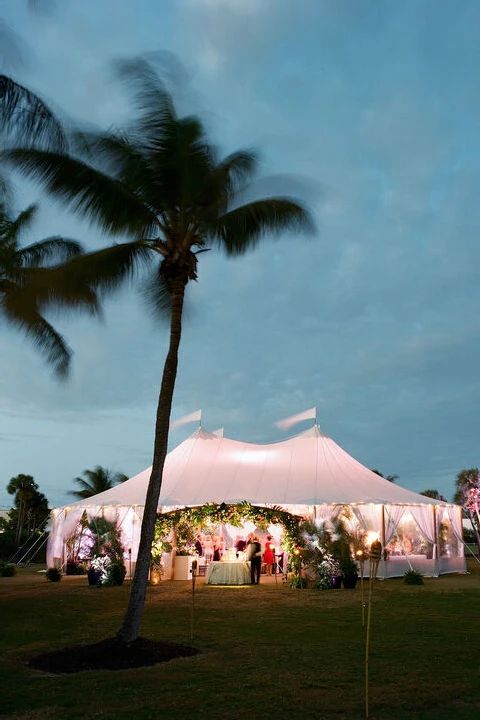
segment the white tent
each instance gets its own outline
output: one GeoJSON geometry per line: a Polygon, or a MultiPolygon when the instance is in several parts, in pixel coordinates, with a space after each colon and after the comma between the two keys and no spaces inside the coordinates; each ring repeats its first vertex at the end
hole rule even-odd
{"type": "MultiPolygon", "coordinates": [[[[461,533],[461,508],[422,496],[388,481],[359,463],[314,425],[311,429],[279,443],[259,445],[232,440],[200,428],[167,455],[159,504],[159,511],[186,506],[196,506],[210,502],[230,504],[245,501],[259,505],[279,505],[292,512],[325,518],[338,516],[344,507],[350,508],[352,517],[364,529],[378,532],[384,546],[398,541],[399,553],[383,563],[382,575],[402,574],[412,561],[408,559],[408,548],[402,547],[400,528],[402,523],[413,522],[424,541],[426,553],[413,553],[415,567],[429,574],[466,570],[461,533]],[[440,537],[448,525],[448,542],[440,537]]],[[[135,561],[143,509],[150,472],[149,468],[123,483],[95,496],[53,511],[53,525],[47,550],[47,560],[50,565],[64,559],[64,543],[76,526],[84,510],[92,517],[101,513],[110,520],[116,516],[122,525],[125,545],[131,548],[131,555],[135,561]]]]}

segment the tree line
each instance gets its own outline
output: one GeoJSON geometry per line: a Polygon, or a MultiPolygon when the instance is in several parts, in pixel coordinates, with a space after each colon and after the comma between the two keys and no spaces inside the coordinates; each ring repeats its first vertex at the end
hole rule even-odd
{"type": "MultiPolygon", "coordinates": [[[[11,478],[7,485],[7,492],[13,496],[13,507],[8,513],[7,518],[0,518],[0,560],[9,561],[19,549],[23,547],[35,533],[43,533],[46,528],[51,509],[47,497],[41,492],[32,475],[20,474],[11,478]]],[[[81,475],[72,480],[79,488],[68,492],[77,500],[88,498],[110,489],[116,485],[128,479],[127,475],[97,465],[93,470],[85,469],[81,475]]],[[[33,557],[40,562],[45,562],[45,554],[40,551],[33,557]]]]}

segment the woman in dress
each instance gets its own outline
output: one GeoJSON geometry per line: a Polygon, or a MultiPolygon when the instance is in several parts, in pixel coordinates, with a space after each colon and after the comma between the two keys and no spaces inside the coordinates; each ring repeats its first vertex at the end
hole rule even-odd
{"type": "Polygon", "coordinates": [[[212,561],[213,555],[213,543],[211,535],[206,535],[204,539],[204,553],[205,561],[208,563],[212,561]]]}
{"type": "Polygon", "coordinates": [[[266,575],[271,577],[272,573],[272,569],[274,562],[274,557],[275,545],[271,535],[267,535],[267,540],[265,546],[265,551],[263,556],[263,560],[266,566],[266,575]]]}

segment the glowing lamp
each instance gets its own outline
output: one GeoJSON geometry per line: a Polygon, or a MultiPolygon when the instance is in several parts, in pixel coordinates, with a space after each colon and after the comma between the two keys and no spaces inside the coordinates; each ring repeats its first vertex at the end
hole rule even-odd
{"type": "Polygon", "coordinates": [[[150,583],[153,585],[158,585],[160,582],[160,574],[158,570],[152,570],[150,574],[150,583]]]}
{"type": "Polygon", "coordinates": [[[372,562],[377,563],[377,566],[381,558],[382,549],[382,545],[378,539],[371,544],[370,555],[372,562]]]}

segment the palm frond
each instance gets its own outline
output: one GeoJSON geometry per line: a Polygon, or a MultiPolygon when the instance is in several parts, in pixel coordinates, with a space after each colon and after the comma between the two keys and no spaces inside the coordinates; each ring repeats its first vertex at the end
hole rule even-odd
{"type": "Polygon", "coordinates": [[[211,232],[213,241],[225,249],[228,255],[240,255],[249,249],[255,247],[263,236],[267,234],[281,233],[288,231],[313,232],[315,226],[309,211],[297,202],[286,198],[269,198],[252,202],[233,209],[218,219],[216,225],[211,232]]]}
{"type": "Polygon", "coordinates": [[[133,194],[131,190],[119,181],[105,173],[77,159],[64,154],[32,149],[14,149],[3,152],[3,157],[27,176],[38,181],[52,194],[64,202],[66,206],[86,216],[89,220],[97,223],[104,232],[112,234],[126,233],[137,236],[147,233],[157,222],[156,216],[133,194]]]}
{"type": "Polygon", "coordinates": [[[171,224],[176,226],[177,232],[183,233],[197,210],[202,204],[202,194],[209,181],[214,161],[215,152],[206,140],[203,126],[197,118],[187,117],[162,128],[162,132],[157,135],[148,151],[148,162],[152,181],[144,196],[146,202],[153,203],[158,210],[175,219],[171,224]]]}
{"type": "Polygon", "coordinates": [[[140,58],[118,60],[115,64],[117,73],[121,80],[133,89],[136,107],[140,115],[140,123],[135,123],[136,130],[142,135],[144,130],[157,128],[176,121],[177,117],[172,97],[165,87],[163,82],[153,65],[144,58],[140,58]]]}
{"type": "Polygon", "coordinates": [[[5,292],[6,282],[2,281],[3,291],[1,299],[1,306],[6,319],[13,325],[21,329],[27,337],[40,351],[59,378],[63,379],[67,376],[71,357],[71,351],[62,335],[57,332],[51,324],[47,322],[37,310],[35,305],[26,301],[22,292],[11,286],[9,292],[5,292]]]}
{"type": "Polygon", "coordinates": [[[202,194],[200,203],[203,207],[202,214],[206,220],[215,220],[220,215],[224,215],[240,189],[244,188],[255,172],[258,160],[254,152],[242,150],[233,153],[211,168],[207,181],[202,183],[202,194]]]}
{"type": "Polygon", "coordinates": [[[67,145],[65,134],[61,124],[47,104],[37,95],[6,75],[0,75],[0,131],[17,144],[29,146],[35,144],[44,147],[53,147],[62,151],[66,149],[67,145]]]}
{"type": "Polygon", "coordinates": [[[75,282],[85,284],[98,291],[103,292],[115,290],[126,280],[131,279],[151,261],[153,253],[152,249],[145,241],[135,241],[128,243],[117,244],[97,251],[80,255],[61,267],[56,268],[56,273],[62,273],[75,287],[75,282]]]}
{"type": "Polygon", "coordinates": [[[240,186],[244,186],[249,179],[254,175],[258,164],[258,155],[253,151],[242,150],[233,153],[222,160],[216,167],[212,174],[213,178],[217,178],[228,190],[229,199],[230,199],[240,186]]]}
{"type": "Polygon", "coordinates": [[[132,191],[136,197],[142,198],[146,191],[152,185],[151,169],[143,152],[135,144],[133,139],[125,134],[82,132],[83,155],[87,154],[89,158],[94,159],[95,167],[99,167],[132,191]]]}
{"type": "Polygon", "coordinates": [[[83,276],[71,268],[70,263],[47,267],[38,267],[23,269],[15,273],[11,273],[11,277],[21,289],[25,299],[41,311],[48,309],[67,311],[86,311],[92,315],[100,315],[101,312],[96,292],[88,277],[83,276]]]}
{"type": "Polygon", "coordinates": [[[37,267],[49,262],[62,263],[80,255],[83,251],[81,244],[77,241],[57,236],[42,240],[24,247],[17,251],[19,265],[23,267],[37,267]]]}
{"type": "Polygon", "coordinates": [[[1,234],[8,240],[17,240],[22,231],[26,229],[32,222],[37,210],[37,205],[31,205],[25,210],[19,213],[19,215],[14,219],[9,221],[8,228],[1,234]]]}
{"type": "Polygon", "coordinates": [[[168,322],[171,315],[171,294],[168,285],[160,272],[160,267],[156,267],[153,271],[150,272],[142,283],[141,294],[150,312],[156,317],[168,322]]]}

